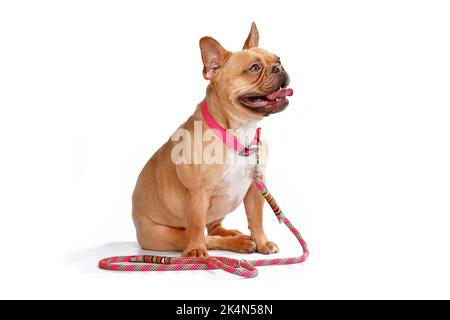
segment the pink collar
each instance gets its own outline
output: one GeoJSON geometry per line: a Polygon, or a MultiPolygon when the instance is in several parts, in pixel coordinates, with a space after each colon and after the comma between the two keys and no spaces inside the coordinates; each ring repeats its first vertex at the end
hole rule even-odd
{"type": "Polygon", "coordinates": [[[201,101],[201,111],[204,119],[209,128],[213,129],[216,135],[226,144],[237,152],[242,156],[249,156],[256,152],[261,143],[260,140],[260,134],[261,128],[257,128],[255,136],[253,140],[249,145],[245,147],[239,143],[239,142],[235,137],[230,135],[225,129],[220,126],[209,112],[206,100],[201,101]]]}

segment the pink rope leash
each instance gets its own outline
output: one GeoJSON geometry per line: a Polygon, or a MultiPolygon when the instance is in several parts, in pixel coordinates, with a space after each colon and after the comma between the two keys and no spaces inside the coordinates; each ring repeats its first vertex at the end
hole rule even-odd
{"type": "Polygon", "coordinates": [[[279,222],[285,224],[291,232],[298,240],[303,251],[302,255],[298,257],[251,260],[237,259],[222,257],[190,258],[192,257],[177,257],[146,255],[126,256],[109,257],[99,261],[99,268],[114,271],[167,271],[190,270],[206,270],[221,269],[227,272],[246,278],[252,278],[257,276],[258,272],[256,267],[261,266],[299,264],[303,262],[308,258],[309,254],[308,248],[300,233],[284,215],[273,197],[268,190],[263,181],[262,176],[255,176],[255,185],[260,191],[273,210],[279,222]]]}

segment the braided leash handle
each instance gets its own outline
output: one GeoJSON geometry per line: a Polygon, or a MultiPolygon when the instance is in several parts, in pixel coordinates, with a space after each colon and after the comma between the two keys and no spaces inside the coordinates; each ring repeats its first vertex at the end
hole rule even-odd
{"type": "Polygon", "coordinates": [[[206,270],[221,269],[227,272],[246,278],[253,278],[257,276],[258,271],[255,267],[259,266],[276,265],[284,265],[302,263],[308,258],[309,254],[307,245],[300,233],[284,215],[277,203],[264,184],[262,175],[255,176],[255,185],[260,191],[274,212],[279,222],[286,225],[299,242],[304,253],[299,257],[252,260],[248,261],[243,259],[239,260],[225,257],[211,257],[201,258],[157,256],[151,255],[121,256],[106,258],[99,261],[99,268],[106,270],[117,271],[168,271],[191,270],[206,270]]]}

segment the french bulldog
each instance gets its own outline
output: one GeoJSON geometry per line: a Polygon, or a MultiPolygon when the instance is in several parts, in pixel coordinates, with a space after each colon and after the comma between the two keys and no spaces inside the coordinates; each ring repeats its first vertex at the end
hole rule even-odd
{"type": "MultiPolygon", "coordinates": [[[[209,142],[204,140],[188,148],[181,157],[183,161],[173,161],[173,151],[180,142],[171,138],[152,156],[139,175],[132,199],[132,215],[139,243],[142,248],[148,250],[181,251],[183,256],[196,257],[208,257],[208,250],[220,249],[243,253],[257,252],[264,254],[276,253],[279,249],[275,243],[268,240],[263,228],[263,209],[264,199],[252,182],[255,174],[256,154],[252,154],[246,162],[230,161],[209,163],[191,160],[202,156],[209,142]],[[228,230],[221,225],[226,215],[234,211],[243,201],[251,235],[245,235],[237,230],[228,230]]],[[[241,51],[231,52],[224,49],[221,44],[211,37],[203,37],[199,42],[203,67],[203,77],[210,82],[207,87],[205,100],[210,114],[221,127],[231,131],[239,142],[244,145],[253,139],[259,122],[269,115],[283,111],[288,105],[289,85],[289,76],[282,66],[279,56],[258,47],[259,33],[255,23],[252,23],[251,30],[241,51]]],[[[192,115],[178,129],[194,136],[197,129],[209,130],[201,111],[200,103],[192,115]]],[[[258,152],[260,160],[261,170],[265,170],[267,155],[267,144],[263,139],[258,152]]],[[[226,161],[236,156],[236,152],[220,139],[220,150],[226,153],[226,161]]]]}

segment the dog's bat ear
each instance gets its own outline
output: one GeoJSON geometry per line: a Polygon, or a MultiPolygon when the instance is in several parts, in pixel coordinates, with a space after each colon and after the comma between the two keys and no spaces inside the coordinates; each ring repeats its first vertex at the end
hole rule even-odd
{"type": "Polygon", "coordinates": [[[258,47],[259,43],[259,33],[256,25],[255,22],[252,22],[251,29],[247,39],[244,44],[243,49],[249,49],[254,47],[258,47]]]}
{"type": "Polygon", "coordinates": [[[203,75],[206,80],[212,80],[215,76],[218,70],[222,66],[226,59],[229,54],[229,52],[223,48],[219,42],[214,39],[210,37],[202,37],[199,42],[203,64],[204,66],[203,71],[203,75]]]}

